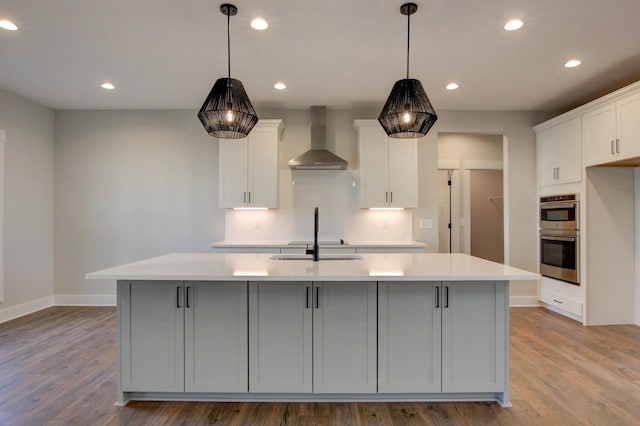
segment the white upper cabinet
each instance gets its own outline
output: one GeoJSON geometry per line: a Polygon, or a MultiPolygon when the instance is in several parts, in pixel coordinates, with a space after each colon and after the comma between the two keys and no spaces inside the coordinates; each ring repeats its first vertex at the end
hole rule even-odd
{"type": "Polygon", "coordinates": [[[608,103],[587,112],[583,116],[583,138],[585,153],[585,166],[599,165],[633,158],[640,157],[640,92],[624,97],[617,101],[608,103]]]}
{"type": "Polygon", "coordinates": [[[283,120],[261,120],[246,138],[238,139],[219,139],[219,206],[223,208],[246,207],[262,207],[273,208],[277,207],[278,185],[278,148],[279,136],[283,120]]]}
{"type": "Polygon", "coordinates": [[[538,132],[536,138],[538,187],[582,181],[581,140],[582,135],[581,124],[581,118],[578,117],[538,132]]]}
{"type": "Polygon", "coordinates": [[[386,208],[391,207],[414,208],[418,206],[418,160],[417,139],[397,139],[389,138],[376,120],[357,120],[353,123],[358,133],[360,181],[359,208],[386,208]]]}

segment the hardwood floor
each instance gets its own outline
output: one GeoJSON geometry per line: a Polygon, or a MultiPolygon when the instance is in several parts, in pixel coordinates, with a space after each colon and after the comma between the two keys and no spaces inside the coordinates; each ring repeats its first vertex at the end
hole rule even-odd
{"type": "Polygon", "coordinates": [[[393,425],[455,424],[464,425],[502,424],[507,425],[640,425],[640,326],[587,327],[541,308],[519,308],[511,310],[511,387],[513,408],[505,409],[494,403],[236,403],[134,402],[125,407],[113,407],[116,390],[116,329],[115,308],[77,307],[54,307],[0,325],[0,425],[191,425],[210,424],[233,425],[393,425]]]}

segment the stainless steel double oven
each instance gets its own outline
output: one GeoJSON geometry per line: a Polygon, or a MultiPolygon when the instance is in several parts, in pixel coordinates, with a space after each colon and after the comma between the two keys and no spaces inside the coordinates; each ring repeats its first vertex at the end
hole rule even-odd
{"type": "Polygon", "coordinates": [[[540,273],[545,276],[564,281],[578,286],[580,282],[579,205],[578,194],[563,194],[565,195],[546,196],[540,198],[540,273]]]}

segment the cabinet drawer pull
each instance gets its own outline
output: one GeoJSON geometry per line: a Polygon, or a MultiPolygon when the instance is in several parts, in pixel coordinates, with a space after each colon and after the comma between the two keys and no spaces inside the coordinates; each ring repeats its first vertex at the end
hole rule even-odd
{"type": "Polygon", "coordinates": [[[179,308],[181,307],[181,287],[179,286],[177,286],[176,299],[176,307],[179,308]]]}
{"type": "Polygon", "coordinates": [[[444,288],[444,308],[449,308],[449,288],[450,287],[446,286],[444,288]]]}
{"type": "Polygon", "coordinates": [[[553,299],[554,302],[561,304],[563,304],[563,302],[556,299],[553,299]]]}

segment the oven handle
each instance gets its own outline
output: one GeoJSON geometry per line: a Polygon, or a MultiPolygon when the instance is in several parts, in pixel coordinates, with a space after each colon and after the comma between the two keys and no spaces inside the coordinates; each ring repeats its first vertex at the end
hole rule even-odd
{"type": "Polygon", "coordinates": [[[545,240],[562,241],[577,241],[578,237],[576,236],[564,236],[548,235],[542,234],[541,233],[540,238],[545,240]]]}
{"type": "Polygon", "coordinates": [[[566,208],[577,208],[578,204],[577,202],[549,202],[547,203],[540,203],[540,206],[541,210],[549,209],[566,208]]]}

